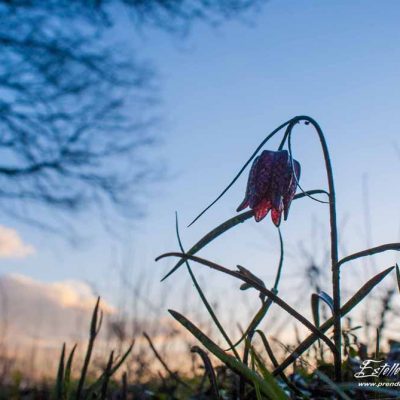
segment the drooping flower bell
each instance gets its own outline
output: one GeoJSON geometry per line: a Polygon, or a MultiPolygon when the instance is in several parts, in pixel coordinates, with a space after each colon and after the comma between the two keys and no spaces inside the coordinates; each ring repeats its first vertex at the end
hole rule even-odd
{"type": "Polygon", "coordinates": [[[236,211],[240,211],[248,207],[254,210],[254,215],[257,222],[261,221],[268,213],[271,209],[271,217],[273,222],[276,226],[280,225],[282,211],[284,214],[284,219],[287,219],[291,202],[295,194],[298,180],[300,179],[300,164],[295,160],[290,157],[287,150],[275,151],[264,150],[254,161],[249,174],[245,198],[236,211]]]}

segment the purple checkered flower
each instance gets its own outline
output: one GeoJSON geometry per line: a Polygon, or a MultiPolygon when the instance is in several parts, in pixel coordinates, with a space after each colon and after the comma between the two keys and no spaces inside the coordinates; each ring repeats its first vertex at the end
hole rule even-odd
{"type": "Polygon", "coordinates": [[[300,164],[295,160],[290,157],[287,150],[277,151],[272,151],[264,150],[254,161],[249,174],[245,198],[238,208],[237,212],[249,207],[254,211],[255,220],[259,222],[267,215],[270,210],[273,223],[277,226],[280,225],[282,211],[284,214],[284,219],[287,219],[291,202],[295,194],[298,180],[300,179],[300,164]]]}

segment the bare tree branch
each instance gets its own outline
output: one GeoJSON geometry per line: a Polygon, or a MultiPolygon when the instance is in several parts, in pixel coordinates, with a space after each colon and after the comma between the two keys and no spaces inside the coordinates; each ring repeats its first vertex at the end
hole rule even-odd
{"type": "Polygon", "coordinates": [[[262,0],[218,0],[214,1],[164,0],[81,0],[72,2],[64,0],[52,0],[41,2],[30,0],[0,0],[0,210],[10,209],[10,201],[24,204],[30,208],[36,205],[62,210],[77,211],[94,204],[102,205],[109,204],[123,210],[132,209],[143,185],[155,176],[154,166],[144,154],[157,141],[152,129],[156,120],[154,104],[157,97],[154,71],[142,59],[115,46],[109,34],[113,25],[118,22],[117,14],[121,8],[128,12],[137,26],[149,24],[165,30],[179,30],[188,28],[194,20],[215,21],[234,17],[262,0]]]}

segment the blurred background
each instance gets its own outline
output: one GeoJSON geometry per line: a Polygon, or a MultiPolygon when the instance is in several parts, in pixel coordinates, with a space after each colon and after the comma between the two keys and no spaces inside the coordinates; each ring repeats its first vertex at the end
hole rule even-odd
{"type": "MultiPolygon", "coordinates": [[[[178,309],[212,332],[212,326],[184,267],[162,284],[159,279],[174,265],[171,259],[155,262],[157,255],[179,249],[175,233],[175,210],[178,214],[183,245],[188,248],[210,230],[233,215],[244,196],[248,169],[231,190],[191,228],[185,226],[224,189],[261,141],[271,130],[295,115],[311,115],[323,127],[331,154],[336,184],[341,256],[384,243],[400,240],[398,174],[400,163],[400,143],[397,117],[400,100],[399,2],[394,0],[376,1],[257,0],[175,1],[147,0],[51,2],[0,1],[0,321],[2,371],[8,371],[16,365],[33,376],[52,373],[61,344],[84,341],[96,296],[101,296],[107,324],[103,331],[104,347],[140,336],[145,329],[177,364],[191,359],[166,309],[178,309]],[[43,369],[43,360],[54,360],[43,369]]],[[[281,225],[285,248],[285,261],[279,293],[289,303],[311,319],[310,294],[320,289],[331,292],[329,276],[329,216],[327,206],[306,198],[293,202],[289,219],[281,225]]],[[[250,220],[219,238],[198,254],[228,267],[245,266],[272,287],[279,256],[279,235],[269,216],[260,223],[250,220]]],[[[258,308],[258,298],[253,291],[240,292],[238,282],[199,266],[194,266],[199,282],[229,332],[240,338],[240,326],[246,326],[258,308]]],[[[385,337],[398,340],[398,300],[394,294],[395,281],[391,278],[351,315],[356,324],[361,324],[366,341],[380,325],[385,337]]],[[[301,185],[305,189],[326,189],[326,176],[318,139],[311,127],[298,126],[293,137],[293,155],[302,165],[301,185]]],[[[355,292],[367,279],[398,261],[397,255],[390,252],[343,267],[343,300],[355,292]]],[[[306,333],[275,307],[265,324],[270,335],[291,340],[306,333]]],[[[268,143],[267,148],[277,149],[281,136],[268,143]]]]}

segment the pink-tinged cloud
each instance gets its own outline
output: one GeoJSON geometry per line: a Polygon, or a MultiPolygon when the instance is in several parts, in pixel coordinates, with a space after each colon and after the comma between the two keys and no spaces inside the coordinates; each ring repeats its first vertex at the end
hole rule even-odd
{"type": "MultiPolygon", "coordinates": [[[[0,277],[0,326],[9,340],[21,343],[28,342],[34,338],[43,340],[50,346],[59,346],[62,341],[69,340],[79,340],[86,337],[91,316],[97,297],[88,285],[80,281],[41,282],[26,276],[13,274],[0,277]]],[[[101,307],[106,315],[114,314],[115,309],[102,300],[101,307]]]]}
{"type": "Polygon", "coordinates": [[[23,258],[28,256],[34,253],[35,251],[34,247],[23,242],[23,241],[16,230],[4,226],[0,226],[0,258],[23,258]]]}
{"type": "MultiPolygon", "coordinates": [[[[75,362],[80,363],[86,345],[93,308],[97,300],[97,296],[88,285],[80,281],[42,282],[23,275],[5,275],[0,277],[0,356],[9,360],[13,368],[23,372],[24,376],[28,376],[34,379],[39,379],[44,376],[54,378],[61,347],[63,342],[67,343],[69,350],[75,343],[79,345],[75,362]]],[[[107,326],[109,318],[115,315],[116,309],[102,299],[100,305],[104,315],[104,325],[107,326]]],[[[103,326],[96,344],[96,351],[102,348],[106,331],[103,326]]]]}

